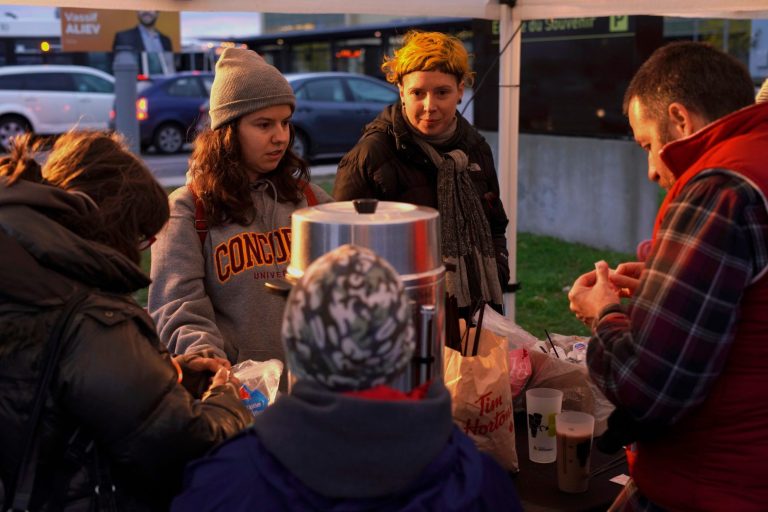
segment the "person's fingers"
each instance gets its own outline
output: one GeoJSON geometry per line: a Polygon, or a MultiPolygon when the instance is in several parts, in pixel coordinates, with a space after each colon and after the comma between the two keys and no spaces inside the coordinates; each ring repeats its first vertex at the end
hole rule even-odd
{"type": "Polygon", "coordinates": [[[183,373],[182,368],[179,362],[176,357],[171,357],[171,361],[177,373],[177,379],[178,383],[181,383],[183,378],[183,373]]]}
{"type": "Polygon", "coordinates": [[[638,281],[633,277],[616,273],[610,275],[610,282],[614,284],[617,288],[633,288],[637,285],[638,281]]]}
{"type": "Polygon", "coordinates": [[[221,367],[216,373],[212,379],[210,387],[211,388],[224,385],[229,381],[230,373],[228,369],[221,367]]]}
{"type": "Polygon", "coordinates": [[[221,368],[230,369],[223,364],[219,358],[201,358],[196,361],[195,368],[199,371],[209,371],[213,373],[218,372],[221,368]]]}
{"type": "Polygon", "coordinates": [[[616,268],[616,274],[627,276],[635,278],[639,278],[645,266],[644,262],[627,262],[619,264],[616,268]]]}
{"type": "Polygon", "coordinates": [[[586,287],[593,286],[596,282],[596,271],[590,271],[578,277],[574,282],[574,286],[588,286],[586,287]]]}
{"type": "Polygon", "coordinates": [[[231,365],[230,361],[224,358],[218,357],[214,357],[213,359],[217,362],[220,367],[223,367],[227,369],[231,369],[231,365]]]}
{"type": "Polygon", "coordinates": [[[610,284],[609,276],[610,270],[608,263],[602,260],[595,263],[596,283],[610,284]]]}
{"type": "Polygon", "coordinates": [[[196,371],[203,372],[207,371],[212,373],[216,373],[221,368],[231,369],[231,363],[226,359],[218,357],[205,357],[195,354],[186,360],[186,364],[192,369],[196,371]]]}
{"type": "Polygon", "coordinates": [[[592,287],[596,282],[596,275],[595,271],[591,271],[582,275],[575,280],[573,284],[570,288],[568,292],[568,298],[572,303],[575,297],[586,289],[592,287]]]}

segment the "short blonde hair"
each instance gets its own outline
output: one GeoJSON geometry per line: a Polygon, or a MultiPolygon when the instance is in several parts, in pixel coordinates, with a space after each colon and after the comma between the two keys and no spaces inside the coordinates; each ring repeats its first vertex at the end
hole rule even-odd
{"type": "Polygon", "coordinates": [[[461,41],[457,37],[439,32],[430,32],[410,31],[405,35],[402,47],[394,52],[392,57],[385,57],[381,69],[385,73],[387,81],[393,84],[401,84],[404,76],[412,72],[421,71],[437,71],[454,75],[459,83],[470,87],[474,81],[474,73],[469,70],[469,56],[461,41]]]}

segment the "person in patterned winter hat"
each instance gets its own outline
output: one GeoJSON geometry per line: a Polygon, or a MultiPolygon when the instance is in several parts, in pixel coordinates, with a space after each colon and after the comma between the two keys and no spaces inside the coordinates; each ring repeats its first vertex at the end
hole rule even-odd
{"type": "Polygon", "coordinates": [[[310,265],[290,294],[285,311],[282,331],[288,367],[295,378],[312,380],[332,390],[364,389],[391,382],[408,364],[414,349],[414,333],[407,299],[402,282],[394,268],[370,249],[349,245],[345,245],[321,257],[310,265]]]}
{"type": "Polygon", "coordinates": [[[188,467],[185,490],[175,501],[171,512],[227,510],[406,510],[414,503],[419,510],[486,510],[514,512],[523,510],[509,475],[489,456],[479,452],[473,442],[452,421],[450,396],[441,378],[428,382],[407,393],[391,387],[393,381],[409,364],[414,348],[414,333],[408,301],[401,279],[391,265],[367,248],[345,245],[313,261],[290,293],[283,320],[282,331],[288,368],[297,379],[289,394],[282,395],[255,418],[253,426],[235,438],[220,445],[212,454],[188,467]]]}

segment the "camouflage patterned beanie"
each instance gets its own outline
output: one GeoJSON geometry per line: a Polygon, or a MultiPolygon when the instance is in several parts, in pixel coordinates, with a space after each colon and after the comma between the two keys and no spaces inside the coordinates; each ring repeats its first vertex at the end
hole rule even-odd
{"type": "Polygon", "coordinates": [[[332,390],[344,391],[366,389],[377,385],[390,383],[409,363],[415,346],[413,326],[408,302],[402,282],[393,267],[370,249],[351,245],[344,245],[322,256],[312,263],[290,293],[283,318],[282,332],[288,368],[297,379],[311,379],[332,390]]]}

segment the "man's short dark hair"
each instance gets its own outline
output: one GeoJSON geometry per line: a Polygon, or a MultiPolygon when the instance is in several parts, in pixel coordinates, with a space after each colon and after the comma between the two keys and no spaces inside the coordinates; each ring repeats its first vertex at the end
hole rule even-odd
{"type": "Polygon", "coordinates": [[[636,96],[640,99],[648,114],[652,119],[661,120],[669,104],[678,102],[711,122],[739,109],[754,103],[754,86],[749,72],[741,62],[705,43],[693,42],[675,42],[657,49],[636,73],[626,91],[623,104],[624,113],[627,114],[630,101],[636,96]]]}

